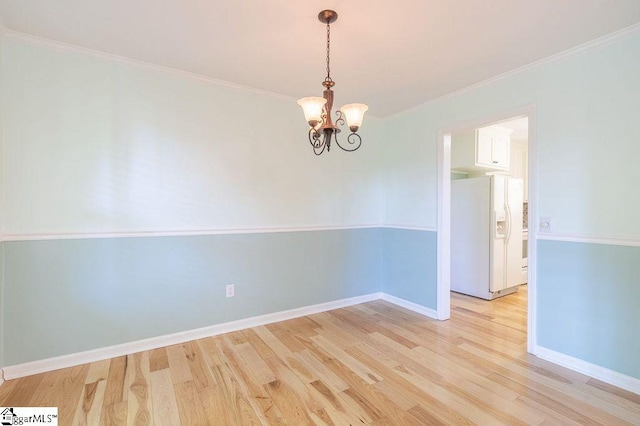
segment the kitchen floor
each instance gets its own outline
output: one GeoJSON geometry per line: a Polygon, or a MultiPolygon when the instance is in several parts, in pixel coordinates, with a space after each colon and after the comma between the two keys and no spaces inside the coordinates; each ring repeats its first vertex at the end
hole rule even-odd
{"type": "Polygon", "coordinates": [[[527,319],[528,285],[521,285],[516,293],[501,297],[490,301],[454,292],[451,292],[451,315],[457,322],[461,322],[480,333],[486,333],[486,338],[495,333],[505,334],[506,339],[491,340],[497,347],[492,345],[492,348],[497,349],[511,356],[521,356],[524,350],[526,354],[527,342],[527,319]]]}

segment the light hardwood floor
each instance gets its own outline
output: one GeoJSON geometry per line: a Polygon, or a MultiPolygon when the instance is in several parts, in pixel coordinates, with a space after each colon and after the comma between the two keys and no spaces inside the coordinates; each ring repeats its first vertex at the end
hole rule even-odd
{"type": "Polygon", "coordinates": [[[340,424],[476,424],[485,425],[510,424],[640,424],[640,397],[526,354],[526,286],[517,293],[491,302],[452,293],[452,319],[445,322],[431,320],[383,301],[374,302],[95,363],[9,381],[0,388],[0,406],[58,406],[61,425],[139,425],[340,424]]]}

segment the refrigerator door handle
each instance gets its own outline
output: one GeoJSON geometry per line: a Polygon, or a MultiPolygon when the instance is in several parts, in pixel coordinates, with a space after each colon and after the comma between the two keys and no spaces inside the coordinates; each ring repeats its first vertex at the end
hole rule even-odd
{"type": "Polygon", "coordinates": [[[506,216],[507,229],[506,232],[506,240],[509,241],[511,236],[512,226],[512,222],[511,211],[510,207],[508,203],[505,204],[505,209],[507,213],[506,216]]]}

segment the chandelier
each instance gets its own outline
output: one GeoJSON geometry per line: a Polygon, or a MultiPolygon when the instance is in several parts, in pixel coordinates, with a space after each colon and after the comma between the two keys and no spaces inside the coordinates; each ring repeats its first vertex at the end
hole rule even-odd
{"type": "Polygon", "coordinates": [[[364,114],[368,109],[368,105],[356,103],[344,105],[337,111],[335,125],[332,119],[332,113],[334,94],[332,88],[335,84],[330,75],[330,24],[336,21],[338,16],[334,10],[324,10],[318,14],[319,21],[326,24],[327,37],[326,50],[326,68],[327,74],[322,84],[325,88],[322,97],[309,97],[301,98],[297,102],[303,109],[305,117],[310,127],[308,135],[311,144],[316,155],[322,154],[325,150],[330,151],[332,140],[343,150],[351,152],[357,150],[362,144],[361,136],[356,133],[362,124],[364,114]],[[347,145],[343,146],[340,142],[337,135],[341,130],[337,125],[344,125],[345,121],[351,132],[347,137],[347,145]]]}

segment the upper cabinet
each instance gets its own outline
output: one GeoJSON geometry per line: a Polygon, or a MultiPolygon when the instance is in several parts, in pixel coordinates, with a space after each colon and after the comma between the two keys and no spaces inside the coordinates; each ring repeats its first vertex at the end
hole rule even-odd
{"type": "Polygon", "coordinates": [[[476,165],[493,168],[498,168],[502,170],[508,170],[510,158],[510,135],[512,130],[496,126],[483,127],[476,130],[476,165]]]}
{"type": "Polygon", "coordinates": [[[509,170],[510,162],[510,136],[513,130],[495,125],[452,134],[451,161],[451,167],[453,171],[471,172],[492,171],[505,171],[509,170]]]}

